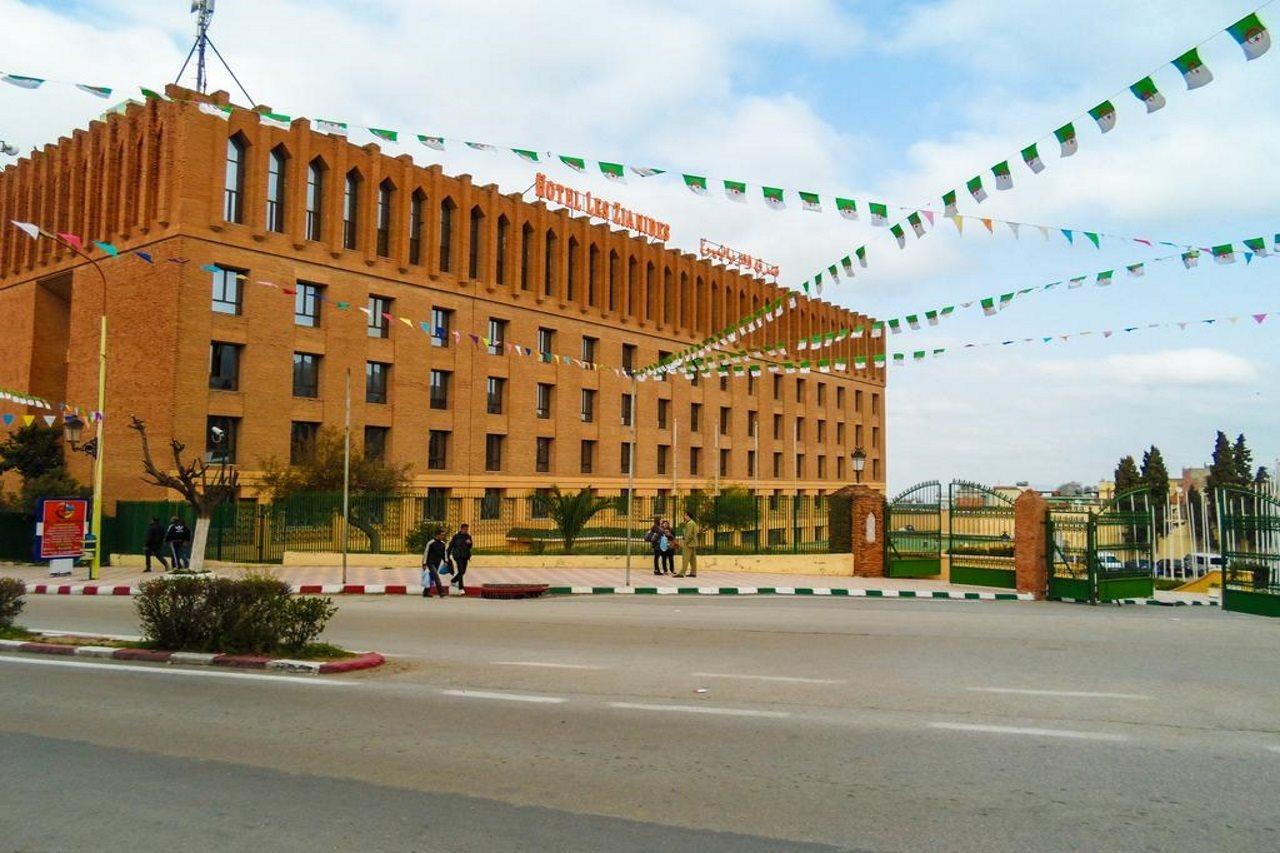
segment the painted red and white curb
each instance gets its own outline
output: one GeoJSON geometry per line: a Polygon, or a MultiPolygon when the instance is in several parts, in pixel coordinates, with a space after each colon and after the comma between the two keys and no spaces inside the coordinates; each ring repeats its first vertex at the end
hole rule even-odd
{"type": "Polygon", "coordinates": [[[357,654],[351,657],[333,661],[309,661],[259,656],[167,651],[87,645],[73,645],[21,640],[0,640],[0,652],[15,652],[127,661],[137,661],[181,665],[210,666],[279,671],[309,674],[335,674],[377,667],[385,663],[385,656],[373,652],[357,654]]]}

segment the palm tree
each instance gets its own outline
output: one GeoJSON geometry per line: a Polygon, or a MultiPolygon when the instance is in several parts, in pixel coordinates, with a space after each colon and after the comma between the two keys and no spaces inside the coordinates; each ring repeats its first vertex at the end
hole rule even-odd
{"type": "Polygon", "coordinates": [[[564,493],[557,487],[553,487],[551,493],[538,499],[544,502],[547,514],[552,520],[561,536],[565,553],[570,553],[576,540],[589,522],[595,515],[613,504],[610,499],[595,496],[589,488],[583,488],[576,493],[564,493]]]}

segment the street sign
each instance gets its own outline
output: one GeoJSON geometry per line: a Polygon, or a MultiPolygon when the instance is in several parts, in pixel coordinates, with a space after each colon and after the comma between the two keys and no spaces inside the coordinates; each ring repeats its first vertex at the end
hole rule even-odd
{"type": "Polygon", "coordinates": [[[86,499],[72,498],[47,498],[41,500],[37,508],[36,553],[39,560],[51,560],[83,557],[85,553],[85,543],[90,501],[86,499]]]}

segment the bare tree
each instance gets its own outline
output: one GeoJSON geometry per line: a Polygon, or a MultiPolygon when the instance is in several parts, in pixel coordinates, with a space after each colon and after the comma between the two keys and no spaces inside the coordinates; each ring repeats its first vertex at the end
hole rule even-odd
{"type": "Polygon", "coordinates": [[[142,445],[144,476],[146,482],[178,492],[192,508],[196,519],[191,559],[191,571],[202,571],[211,518],[218,507],[234,498],[238,482],[238,471],[223,464],[212,466],[198,455],[186,463],[181,459],[186,446],[175,438],[170,441],[174,473],[163,471],[155,463],[151,452],[145,423],[131,414],[131,428],[139,433],[142,445]]]}

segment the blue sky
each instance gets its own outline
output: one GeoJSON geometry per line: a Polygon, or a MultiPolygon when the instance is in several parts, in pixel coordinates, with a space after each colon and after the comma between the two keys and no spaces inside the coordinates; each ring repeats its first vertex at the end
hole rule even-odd
{"type": "MultiPolygon", "coordinates": [[[[834,3],[821,0],[514,4],[384,0],[363,3],[221,0],[212,35],[253,96],[282,112],[669,168],[750,182],[751,203],[693,197],[675,178],[631,179],[625,187],[551,166],[551,175],[673,223],[672,245],[693,251],[704,236],[775,260],[793,285],[865,242],[872,268],[823,294],[834,303],[889,317],[1108,269],[1160,254],[1136,244],[1043,241],[1035,229],[989,235],[974,221],[960,237],[948,221],[901,252],[884,230],[802,210],[792,195],[785,211],[772,212],[757,201],[759,183],[939,208],[942,191],[960,188],[961,213],[1210,245],[1280,232],[1278,147],[1280,48],[1249,64],[1223,32],[1201,49],[1215,81],[1189,93],[1168,61],[1256,7],[1251,2],[971,1],[834,3]],[[962,183],[1018,150],[1117,91],[1118,126],[1104,138],[1088,118],[1078,122],[1080,152],[1060,163],[1053,143],[1040,143],[1047,170],[1036,176],[1014,161],[1014,188],[976,205],[962,183]],[[1168,106],[1151,116],[1123,89],[1156,68],[1168,106]]],[[[959,476],[985,482],[1027,480],[1043,486],[1108,477],[1118,456],[1158,443],[1172,468],[1203,463],[1217,429],[1248,434],[1259,463],[1280,456],[1277,323],[1254,324],[1248,314],[1280,311],[1277,259],[1217,268],[1207,259],[1195,270],[1159,263],[1141,280],[1034,295],[990,319],[966,310],[939,327],[890,339],[892,349],[949,348],[946,357],[891,372],[889,397],[889,473],[895,491],[918,480],[959,476]],[[1234,315],[1243,321],[1043,344],[957,350],[964,344],[1234,315]]],[[[40,3],[0,0],[0,70],[122,87],[171,81],[190,43],[192,18],[174,1],[40,3]]],[[[0,136],[26,149],[86,123],[104,104],[81,93],[48,86],[36,93],[0,86],[0,136]]],[[[442,154],[414,145],[385,147],[518,191],[529,185],[533,169],[509,155],[450,150],[442,154]]],[[[215,66],[213,85],[231,89],[231,80],[215,66]]],[[[1280,30],[1278,3],[1261,14],[1280,30]]]]}

